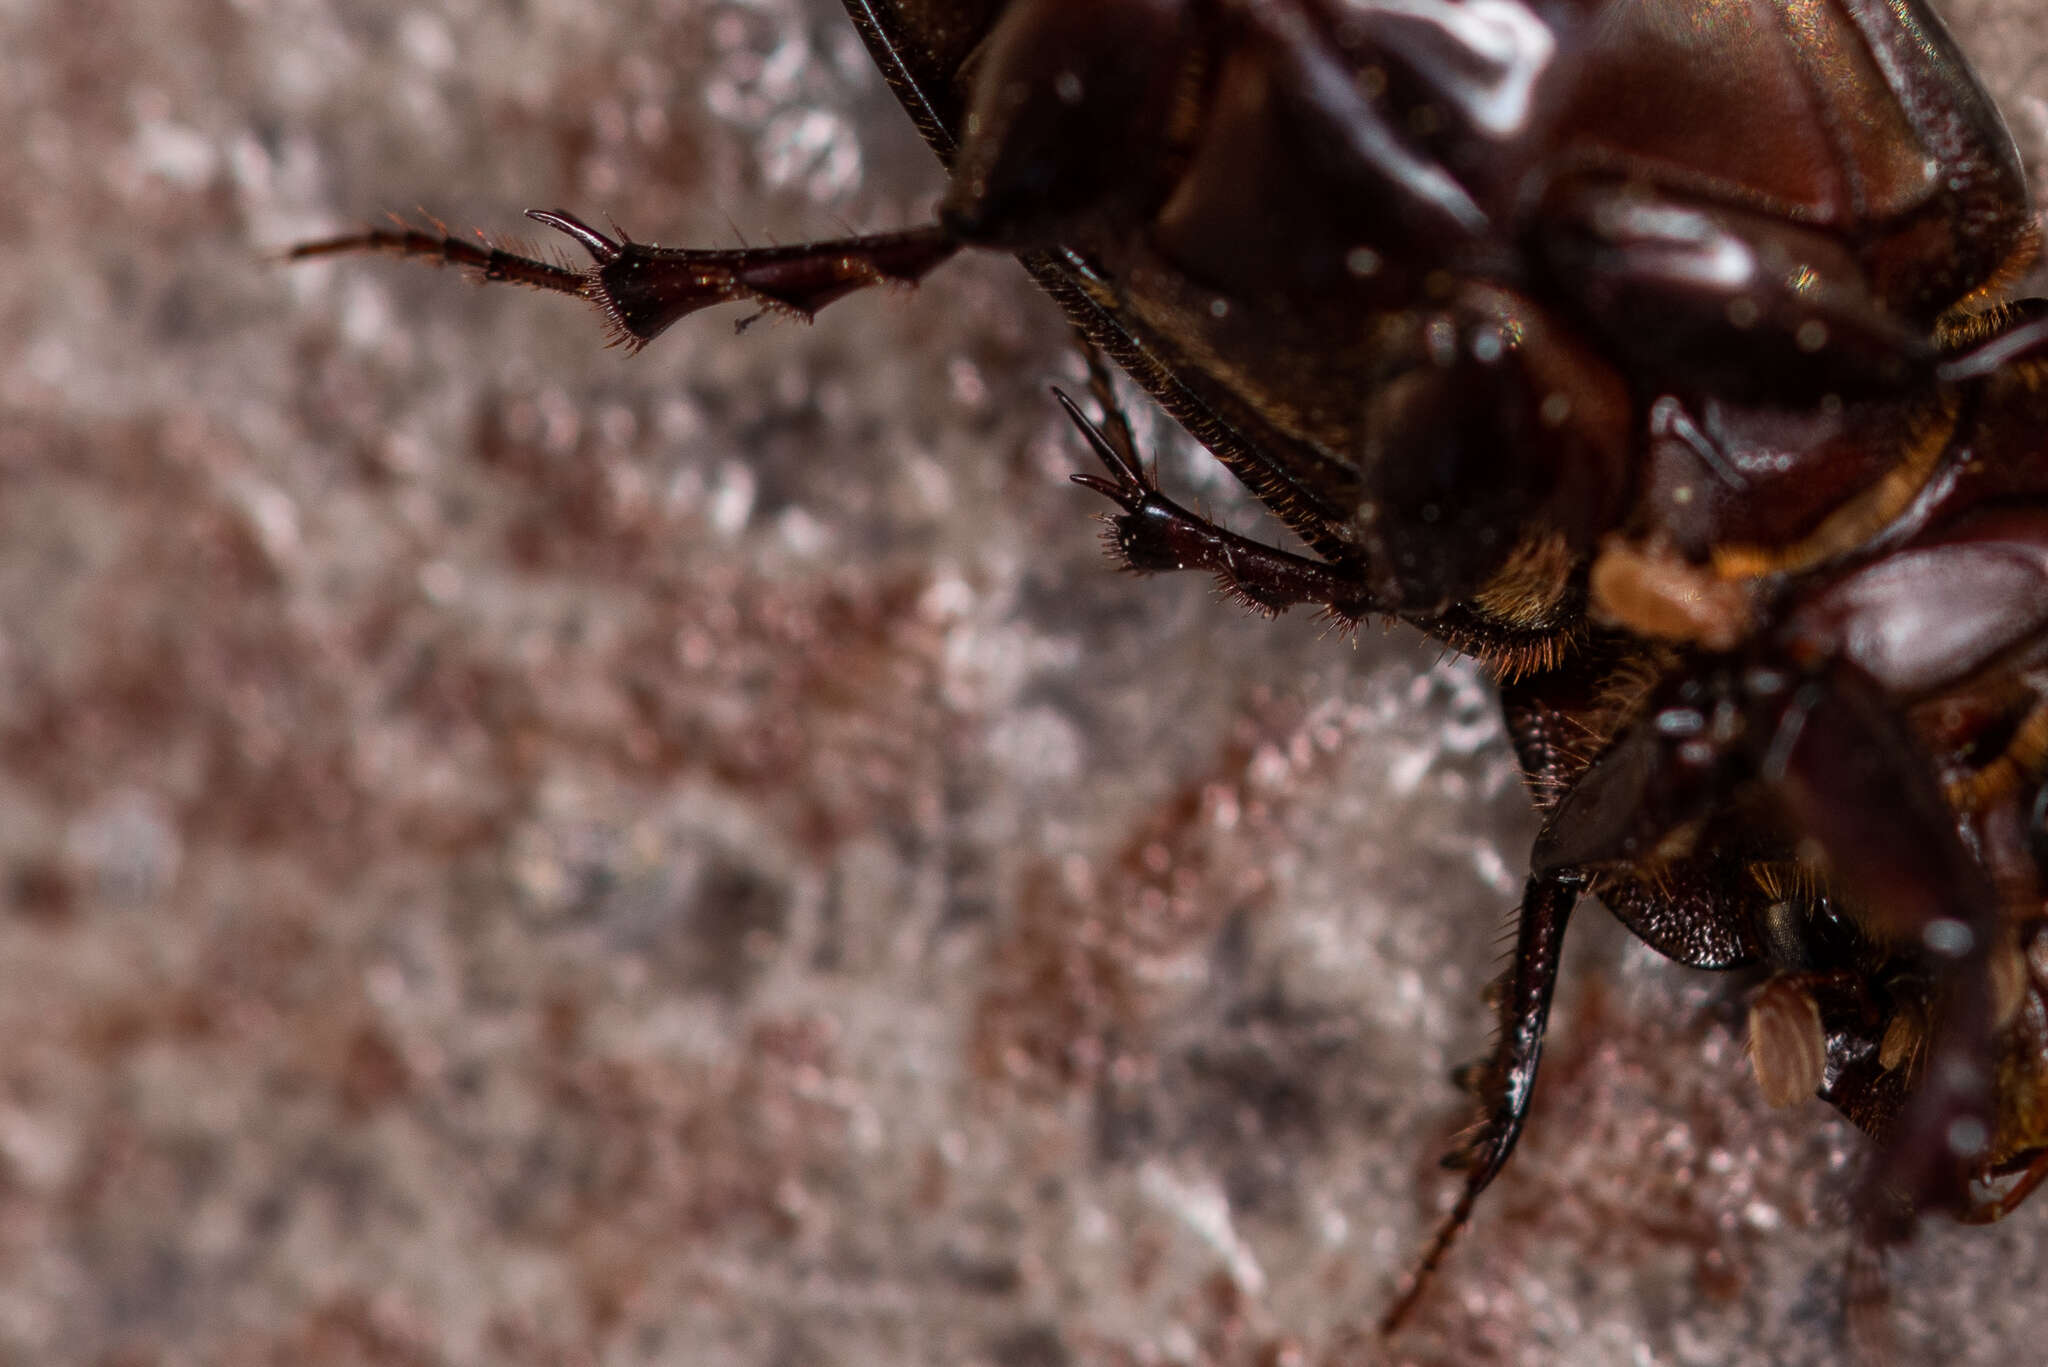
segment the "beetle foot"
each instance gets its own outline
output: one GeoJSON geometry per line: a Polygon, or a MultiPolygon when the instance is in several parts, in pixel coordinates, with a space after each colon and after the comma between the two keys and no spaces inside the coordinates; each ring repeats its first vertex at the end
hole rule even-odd
{"type": "Polygon", "coordinates": [[[388,227],[298,244],[285,251],[282,259],[292,261],[331,256],[377,253],[453,266],[483,283],[510,282],[545,291],[585,296],[588,284],[587,272],[535,254],[527,244],[494,238],[478,231],[471,237],[458,236],[443,221],[427,216],[423,227],[393,213],[388,227]]]}

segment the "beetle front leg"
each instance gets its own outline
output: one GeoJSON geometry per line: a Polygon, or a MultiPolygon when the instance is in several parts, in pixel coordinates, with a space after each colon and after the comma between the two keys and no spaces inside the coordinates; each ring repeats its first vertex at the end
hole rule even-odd
{"type": "Polygon", "coordinates": [[[1125,511],[1110,518],[1108,541],[1116,558],[1131,571],[1144,574],[1193,569],[1212,572],[1223,593],[1253,610],[1271,616],[1303,603],[1319,606],[1338,621],[1351,625],[1376,612],[1384,612],[1359,574],[1346,567],[1273,548],[1222,527],[1166,497],[1129,448],[1127,428],[1113,418],[1117,442],[1087,418],[1069,396],[1056,388],[1053,393],[1109,472],[1109,477],[1075,473],[1071,481],[1108,497],[1125,511]]]}

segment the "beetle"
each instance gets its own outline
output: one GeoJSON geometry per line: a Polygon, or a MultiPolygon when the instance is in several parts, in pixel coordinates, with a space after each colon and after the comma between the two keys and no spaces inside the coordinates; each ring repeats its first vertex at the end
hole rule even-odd
{"type": "Polygon", "coordinates": [[[2036,250],[2019,161],[1994,107],[1923,0],[1742,0],[1706,9],[1678,0],[1353,0],[1349,3],[847,4],[860,35],[951,178],[933,224],[788,248],[658,249],[552,210],[532,214],[590,256],[588,270],[411,228],[308,243],[298,256],[386,250],[596,302],[617,341],[637,349],[698,308],[735,301],[803,316],[873,283],[916,281],[965,247],[1013,251],[1083,333],[1208,448],[1299,537],[1307,553],[1275,550],[1208,521],[1157,488],[1111,412],[1097,425],[1068,405],[1106,472],[1076,479],[1113,502],[1114,548],[1137,571],[1205,570],[1257,609],[1313,606],[1343,623],[1395,615],[1495,668],[1517,751],[1543,819],[1500,1002],[1500,1047],[1468,1076],[1485,1118],[1462,1153],[1466,1186],[1387,1322],[1398,1323],[1511,1153],[1527,1116],[1566,921],[1589,890],[1650,946],[1695,968],[1769,970],[1750,1012],[1756,1074],[1773,1100],[1817,1092],[1881,1142],[1858,1232],[1869,1249],[1901,1237],[1918,1208],[1997,1219],[2048,1175],[2048,462],[2039,449],[2048,305],[2007,297],[2036,250]]]}

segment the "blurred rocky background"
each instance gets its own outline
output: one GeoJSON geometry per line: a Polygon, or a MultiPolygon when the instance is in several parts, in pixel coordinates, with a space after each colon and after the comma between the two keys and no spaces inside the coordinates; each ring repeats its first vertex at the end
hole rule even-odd
{"type": "MultiPolygon", "coordinates": [[[[628,359],[579,306],[375,259],[285,268],[276,249],[397,211],[517,234],[523,207],[563,207],[661,241],[724,245],[902,226],[929,212],[939,175],[827,0],[5,0],[0,3],[0,1284],[0,1364],[877,1364],[1820,1363],[1837,1360],[1843,1205],[1862,1143],[1819,1103],[1765,1113],[1740,1057],[1741,984],[1662,965],[1593,912],[1577,930],[1532,1132],[1407,1334],[1384,1345],[1369,1330],[1453,1186],[1433,1162],[1468,1116],[1446,1073],[1487,1044],[1481,1003],[1532,829],[1482,676],[1405,632],[1336,639],[1311,620],[1251,621],[1194,583],[1110,574],[1047,385],[1079,374],[1057,316],[1006,260],[959,261],[920,291],[838,304],[814,326],[703,316],[628,359]]],[[[1992,1230],[1935,1229],[1895,1263],[1902,1359],[2006,1366],[2036,1359],[2048,1264],[2048,1200],[1992,1230]]],[[[2031,0],[1949,5],[2037,167],[2048,144],[2048,35],[2031,0]]],[[[1140,412],[1171,486],[1246,527],[1257,521],[1213,467],[1140,412]]]]}

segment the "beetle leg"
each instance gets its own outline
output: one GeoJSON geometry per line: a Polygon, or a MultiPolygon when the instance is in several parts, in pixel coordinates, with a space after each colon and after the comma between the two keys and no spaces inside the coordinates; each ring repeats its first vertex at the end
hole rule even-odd
{"type": "Polygon", "coordinates": [[[1519,915],[1517,943],[1511,964],[1499,984],[1500,1023],[1497,1044],[1480,1080],[1488,1107],[1474,1139],[1449,1161],[1467,1169],[1465,1186],[1411,1273],[1402,1292],[1381,1321],[1381,1333],[1395,1333],[1417,1303],[1438,1266],[1471,1217],[1479,1197],[1499,1173],[1514,1150],[1526,1120],[1537,1071],[1567,923],[1586,883],[1583,875],[1570,871],[1549,871],[1532,876],[1527,883],[1519,915]]]}
{"type": "Polygon", "coordinates": [[[1703,201],[1680,193],[1649,193],[1629,181],[1602,178],[1560,183],[1550,194],[1541,236],[1542,257],[1585,307],[1594,328],[1611,339],[1626,339],[1632,362],[1652,385],[1669,384],[1662,376],[1677,374],[1720,395],[1776,402],[1808,401],[1822,393],[1870,393],[1928,376],[1938,356],[1924,333],[1894,311],[1869,282],[1853,251],[1829,234],[1777,216],[1703,201]]]}
{"type": "Polygon", "coordinates": [[[1860,1228],[1852,1238],[1845,1262],[1843,1280],[1844,1334],[1851,1362],[1883,1367],[1897,1360],[1891,1322],[1889,1285],[1884,1266],[1882,1243],[1869,1237],[1866,1229],[1860,1228]]]}
{"type": "Polygon", "coordinates": [[[583,296],[587,285],[585,272],[554,261],[510,250],[478,230],[475,241],[455,235],[444,222],[431,218],[423,229],[394,214],[389,227],[298,244],[285,251],[283,259],[295,261],[327,256],[379,253],[449,265],[468,271],[480,282],[510,282],[541,290],[583,296]]]}
{"type": "Polygon", "coordinates": [[[1872,943],[1898,947],[1925,966],[1935,985],[1928,1012],[1935,1033],[1913,1091],[1894,1114],[1880,1118],[1885,1151],[1863,1201],[1868,1237],[1888,1241],[1901,1231],[1889,1191],[1912,1205],[1961,1203],[1963,1176],[1991,1139],[1992,952],[2001,914],[1996,889],[1957,831],[1955,815],[1905,722],[1875,680],[1847,660],[1824,660],[1798,672],[1760,657],[1714,660],[1696,656],[1675,666],[1638,716],[1561,800],[1537,841],[1535,869],[1649,868],[1689,850],[1707,814],[1726,810],[1745,788],[1754,788],[1775,807],[1780,828],[1806,858],[1822,866],[1872,943]]]}
{"type": "Polygon", "coordinates": [[[1994,103],[1940,19],[1926,4],[1902,4],[1894,0],[1850,0],[1842,10],[1861,32],[1888,83],[1900,93],[1899,109],[1934,159],[1937,182],[1943,189],[1940,220],[1952,226],[1953,248],[1932,258],[1946,263],[1922,289],[1944,296],[1994,280],[2016,252],[2030,254],[2029,228],[2033,208],[2019,154],[1994,103]]]}
{"type": "Polygon", "coordinates": [[[2017,1209],[2048,1176],[2048,1151],[2043,1151],[2032,1158],[2012,1184],[1992,1194],[1980,1195],[1973,1193],[1968,1203],[1957,1215],[1959,1222],[1967,1224],[1990,1224],[2003,1219],[2017,1209]]]}
{"type": "Polygon", "coordinates": [[[591,300],[604,313],[613,343],[634,352],[691,312],[727,302],[745,302],[808,319],[827,304],[862,288],[885,283],[913,284],[956,252],[961,245],[938,225],[796,245],[732,249],[665,248],[631,241],[621,233],[616,241],[567,213],[532,210],[527,216],[572,238],[593,258],[585,270],[498,247],[486,238],[473,243],[434,223],[430,232],[405,225],[303,244],[290,250],[289,260],[373,251],[461,266],[485,281],[505,281],[591,300]]]}
{"type": "Polygon", "coordinates": [[[1128,428],[1106,432],[1089,420],[1067,394],[1055,388],[1053,393],[1109,472],[1108,478],[1090,474],[1071,475],[1073,482],[1108,497],[1125,511],[1110,518],[1109,545],[1127,569],[1143,574],[1192,569],[1212,572],[1224,594],[1265,615],[1276,615],[1302,603],[1321,606],[1334,618],[1351,624],[1380,609],[1361,577],[1344,566],[1282,551],[1221,527],[1163,495],[1129,448],[1128,428]]]}
{"type": "Polygon", "coordinates": [[[2038,301],[2028,301],[2027,305],[2013,305],[2003,312],[2009,324],[1967,345],[1944,360],[1937,369],[1937,376],[1945,383],[1956,385],[1981,379],[2023,366],[2037,368],[2048,362],[2048,317],[2038,316],[2038,301]]]}
{"type": "Polygon", "coordinates": [[[1075,334],[1076,341],[1082,352],[1087,369],[1089,394],[1101,415],[1100,423],[1094,424],[1097,432],[1112,450],[1122,468],[1137,469],[1141,463],[1129,417],[1116,396],[1114,371],[1107,354],[1077,327],[1075,334]]]}
{"type": "Polygon", "coordinates": [[[1819,846],[1835,879],[1879,941],[1912,945],[1934,974],[1933,1041],[1913,1092],[1885,1139],[1886,1152],[1865,1202],[1868,1219],[1898,1224],[1877,1188],[1889,1188],[1916,1205],[1932,1200],[1951,1206],[1962,1202],[1965,1166],[1984,1152],[1991,1140],[1992,953],[2001,916],[1996,890],[1957,832],[1954,815],[1903,723],[1867,676],[1847,665],[1839,665],[1793,692],[1776,712],[1759,773],[1801,836],[1819,846]]]}
{"type": "Polygon", "coordinates": [[[1143,169],[1158,165],[1174,138],[1176,113],[1193,97],[1202,66],[1185,0],[1007,0],[974,56],[964,121],[966,134],[951,165],[952,180],[938,215],[952,232],[977,245],[1022,250],[1049,247],[1108,217],[1141,216],[1160,191],[1143,169]]]}

